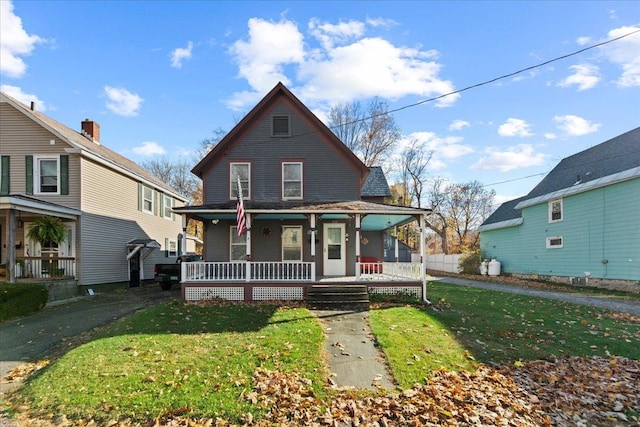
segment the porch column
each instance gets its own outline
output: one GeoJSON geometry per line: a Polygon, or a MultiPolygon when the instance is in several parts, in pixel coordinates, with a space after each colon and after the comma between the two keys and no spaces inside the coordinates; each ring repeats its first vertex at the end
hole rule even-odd
{"type": "Polygon", "coordinates": [[[360,244],[361,220],[361,214],[357,213],[356,212],[355,219],[356,245],[355,244],[356,265],[356,280],[360,280],[360,269],[361,271],[360,264],[361,259],[360,244]]]}
{"type": "Polygon", "coordinates": [[[251,214],[247,213],[245,214],[246,224],[245,236],[246,242],[246,267],[245,265],[246,271],[246,282],[251,282],[251,214]]]}
{"type": "Polygon", "coordinates": [[[6,266],[8,274],[8,283],[15,283],[16,275],[15,267],[16,261],[16,250],[15,245],[16,241],[15,238],[16,226],[15,222],[16,218],[15,209],[9,209],[6,218],[5,224],[6,234],[6,243],[7,257],[6,266]]]}
{"type": "Polygon", "coordinates": [[[181,251],[180,255],[186,255],[187,253],[186,249],[187,237],[186,239],[187,233],[187,228],[188,218],[186,214],[182,216],[182,228],[183,232],[182,234],[181,251]]]}
{"type": "Polygon", "coordinates": [[[312,265],[311,266],[311,280],[315,282],[316,278],[316,271],[315,269],[316,265],[315,261],[316,251],[316,246],[315,242],[316,238],[316,214],[310,214],[310,253],[312,265]]]}
{"type": "Polygon", "coordinates": [[[316,226],[316,214],[310,214],[310,251],[311,261],[315,263],[316,250],[315,246],[316,226]]]}
{"type": "Polygon", "coordinates": [[[426,273],[425,250],[426,228],[426,214],[421,214],[419,218],[420,240],[419,251],[420,249],[420,263],[421,269],[422,291],[423,301],[429,303],[429,301],[427,298],[427,286],[426,273]]]}
{"type": "MultiPolygon", "coordinates": [[[[398,230],[397,226],[394,226],[394,237],[395,235],[394,242],[394,250],[395,262],[398,263],[399,261],[399,255],[398,234],[398,230]]],[[[406,235],[405,238],[406,240],[406,235]]]]}

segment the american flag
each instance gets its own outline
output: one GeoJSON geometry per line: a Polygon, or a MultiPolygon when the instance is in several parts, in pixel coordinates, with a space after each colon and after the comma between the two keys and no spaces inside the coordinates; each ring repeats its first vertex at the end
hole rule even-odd
{"type": "Polygon", "coordinates": [[[237,220],[237,232],[238,236],[242,235],[246,228],[246,223],[245,214],[242,196],[242,189],[239,176],[238,178],[237,185],[238,186],[237,193],[237,214],[236,212],[237,220]]]}

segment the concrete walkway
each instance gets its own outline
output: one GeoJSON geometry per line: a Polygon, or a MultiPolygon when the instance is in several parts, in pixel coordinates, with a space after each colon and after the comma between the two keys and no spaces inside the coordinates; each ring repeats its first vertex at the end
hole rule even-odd
{"type": "Polygon", "coordinates": [[[326,335],[325,350],[328,356],[327,362],[331,373],[330,383],[337,388],[354,388],[373,389],[382,387],[393,389],[394,385],[389,375],[381,353],[375,345],[375,340],[369,327],[368,317],[369,311],[344,311],[312,310],[323,326],[326,335]]]}

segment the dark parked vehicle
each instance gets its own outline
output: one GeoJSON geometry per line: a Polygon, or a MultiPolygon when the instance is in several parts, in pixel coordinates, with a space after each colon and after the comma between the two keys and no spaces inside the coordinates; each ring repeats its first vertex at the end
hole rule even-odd
{"type": "Polygon", "coordinates": [[[155,280],[160,286],[162,290],[170,290],[173,285],[180,283],[181,269],[181,262],[193,262],[202,260],[202,255],[183,255],[178,257],[175,263],[169,264],[155,264],[154,269],[155,280]]]}

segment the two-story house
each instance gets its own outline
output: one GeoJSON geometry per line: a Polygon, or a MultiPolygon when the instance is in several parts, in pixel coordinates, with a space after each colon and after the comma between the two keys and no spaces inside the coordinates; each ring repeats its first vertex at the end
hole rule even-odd
{"type": "Polygon", "coordinates": [[[203,205],[175,208],[175,213],[204,222],[204,262],[183,264],[182,281],[183,295],[186,300],[217,298],[244,300],[287,299],[304,299],[309,287],[326,280],[348,283],[367,283],[370,292],[410,292],[420,297],[425,297],[425,269],[422,263],[381,263],[385,256],[384,231],[417,220],[424,234],[424,219],[429,210],[395,206],[382,203],[383,198],[389,195],[389,188],[381,168],[367,168],[300,100],[279,82],[191,171],[203,180],[203,205]],[[238,218],[240,198],[244,215],[238,218]]]}
{"type": "Polygon", "coordinates": [[[39,112],[34,104],[27,106],[2,92],[0,99],[0,263],[4,263],[8,281],[23,280],[50,281],[54,279],[75,281],[80,287],[99,289],[99,285],[129,282],[131,286],[138,286],[141,280],[153,278],[153,267],[156,262],[174,262],[180,251],[182,227],[180,216],[172,212],[172,208],[182,206],[187,200],[139,165],[101,144],[99,124],[90,120],[82,121],[80,130],[74,130],[39,112]],[[34,221],[43,215],[61,219],[67,231],[65,241],[60,244],[42,244],[30,240],[27,235],[34,221]]]}
{"type": "Polygon", "coordinates": [[[567,282],[612,287],[638,292],[640,277],[640,127],[564,159],[526,196],[502,204],[479,228],[481,247],[484,258],[497,258],[504,272],[525,276],[539,276],[567,282]]]}

